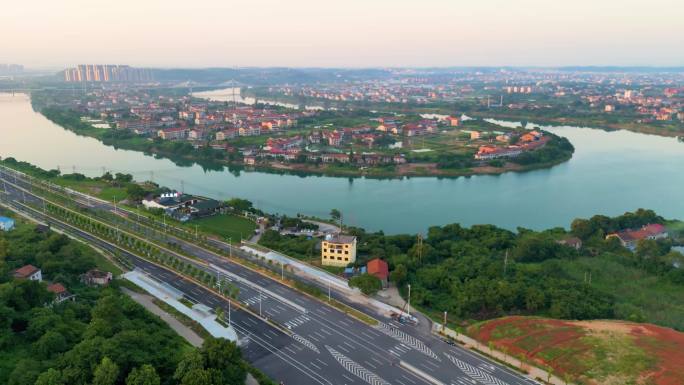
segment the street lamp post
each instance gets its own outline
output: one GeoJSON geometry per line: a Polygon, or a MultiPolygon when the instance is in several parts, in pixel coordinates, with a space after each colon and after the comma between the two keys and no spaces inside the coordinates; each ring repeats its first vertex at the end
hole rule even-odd
{"type": "Polygon", "coordinates": [[[262,319],[263,318],[262,313],[262,298],[261,291],[258,292],[259,300],[259,315],[262,319]]]}
{"type": "Polygon", "coordinates": [[[411,286],[412,285],[408,284],[408,296],[407,309],[407,313],[410,318],[410,300],[411,290],[411,286]]]}

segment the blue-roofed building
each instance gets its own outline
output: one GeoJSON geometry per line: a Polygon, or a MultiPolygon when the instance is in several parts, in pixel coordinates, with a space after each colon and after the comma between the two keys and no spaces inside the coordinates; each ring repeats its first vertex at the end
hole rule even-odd
{"type": "Polygon", "coordinates": [[[5,231],[9,231],[13,229],[15,225],[15,221],[11,218],[5,217],[0,216],[0,230],[5,231]]]}

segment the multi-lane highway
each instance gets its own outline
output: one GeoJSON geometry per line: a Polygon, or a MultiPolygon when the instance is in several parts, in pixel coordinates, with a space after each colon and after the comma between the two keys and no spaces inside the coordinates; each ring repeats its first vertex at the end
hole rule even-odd
{"type": "MultiPolygon", "coordinates": [[[[519,385],[535,383],[525,377],[459,346],[448,345],[436,336],[422,334],[413,327],[396,323],[390,319],[379,317],[380,325],[370,326],[290,287],[194,244],[178,238],[173,239],[185,253],[197,257],[187,261],[240,289],[237,300],[250,311],[231,310],[231,324],[239,335],[245,356],[250,362],[276,380],[291,384],[388,384],[411,385],[423,384],[494,385],[519,385]]],[[[100,248],[126,255],[133,265],[158,280],[166,283],[181,291],[190,299],[213,308],[222,307],[228,312],[228,299],[172,271],[149,262],[104,240],[53,218],[47,218],[43,212],[29,206],[41,207],[42,199],[31,192],[31,180],[0,168],[4,201],[15,209],[80,238],[100,248]]],[[[101,201],[86,199],[90,202],[79,202],[100,210],[114,210],[110,204],[101,201]]]]}

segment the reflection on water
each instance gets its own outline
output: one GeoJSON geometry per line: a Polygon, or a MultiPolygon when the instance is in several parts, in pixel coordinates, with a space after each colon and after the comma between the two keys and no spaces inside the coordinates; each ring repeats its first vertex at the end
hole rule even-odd
{"type": "Polygon", "coordinates": [[[384,180],[285,175],[224,169],[211,170],[195,165],[180,167],[168,160],[106,146],[94,139],[78,136],[55,125],[33,111],[26,95],[0,95],[0,157],[12,156],[47,169],[59,168],[64,172],[77,171],[91,176],[102,175],[103,169],[131,173],[139,180],[153,180],[158,183],[180,189],[182,184],[187,192],[225,199],[236,196],[252,200],[259,208],[273,212],[292,214],[300,213],[327,216],[331,208],[338,208],[344,213],[346,223],[373,229],[382,229],[388,233],[424,231],[431,225],[459,222],[466,225],[490,222],[513,230],[518,226],[537,229],[568,225],[573,218],[601,213],[612,215],[642,207],[652,208],[668,218],[684,218],[684,172],[684,145],[675,139],[639,134],[623,131],[608,132],[583,128],[564,127],[548,128],[552,132],[569,138],[577,149],[572,160],[551,169],[522,173],[509,173],[498,176],[479,176],[456,178],[411,178],[384,180]]]}

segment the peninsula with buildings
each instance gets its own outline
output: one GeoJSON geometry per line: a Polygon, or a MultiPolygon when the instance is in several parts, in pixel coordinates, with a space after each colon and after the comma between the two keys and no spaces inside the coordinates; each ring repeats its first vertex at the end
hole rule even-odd
{"type": "Polygon", "coordinates": [[[382,112],[363,110],[323,110],[283,107],[266,104],[249,104],[212,101],[193,97],[185,90],[132,85],[150,79],[150,72],[125,66],[92,66],[88,65],[66,70],[64,76],[67,83],[80,82],[91,87],[77,93],[72,90],[44,90],[31,94],[34,108],[56,123],[79,134],[94,137],[106,144],[121,148],[142,151],[185,163],[189,161],[207,165],[241,167],[265,171],[342,176],[394,177],[399,176],[452,176],[499,173],[549,167],[571,158],[574,148],[566,139],[538,129],[504,127],[478,119],[471,119],[459,113],[435,116],[397,111],[382,112]]]}

